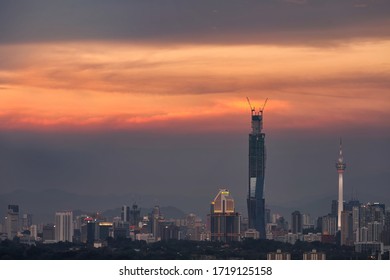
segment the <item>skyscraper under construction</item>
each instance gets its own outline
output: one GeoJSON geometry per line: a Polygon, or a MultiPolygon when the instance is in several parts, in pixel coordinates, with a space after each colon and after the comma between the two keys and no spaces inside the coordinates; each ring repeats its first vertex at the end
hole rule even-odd
{"type": "Polygon", "coordinates": [[[252,130],[249,136],[249,178],[248,182],[249,186],[247,200],[249,228],[254,228],[259,232],[261,240],[262,239],[266,238],[265,227],[265,210],[264,187],[266,155],[265,146],[265,135],[262,131],[263,125],[263,112],[267,99],[265,102],[263,108],[258,111],[251,105],[248,98],[248,102],[251,108],[251,122],[252,130]]]}

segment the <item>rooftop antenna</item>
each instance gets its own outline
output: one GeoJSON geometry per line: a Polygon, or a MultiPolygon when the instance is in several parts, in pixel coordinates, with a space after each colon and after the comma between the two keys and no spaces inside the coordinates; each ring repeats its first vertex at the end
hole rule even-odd
{"type": "Polygon", "coordinates": [[[343,161],[342,146],[342,139],[340,136],[340,142],[339,157],[339,162],[340,160],[343,161]]]}

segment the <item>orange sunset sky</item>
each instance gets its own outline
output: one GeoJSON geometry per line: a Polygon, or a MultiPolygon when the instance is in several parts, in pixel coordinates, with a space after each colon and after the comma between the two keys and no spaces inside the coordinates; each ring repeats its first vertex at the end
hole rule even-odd
{"type": "MultiPolygon", "coordinates": [[[[70,12],[70,8],[41,1],[21,11],[6,1],[2,10],[4,35],[0,45],[0,128],[5,129],[53,129],[148,128],[177,126],[186,131],[186,123],[191,122],[191,130],[239,130],[246,120],[249,108],[245,97],[249,96],[254,104],[260,107],[267,96],[270,100],[267,106],[268,126],[276,131],[288,128],[313,129],[325,129],[336,126],[361,126],[388,127],[390,110],[389,84],[390,66],[390,40],[382,25],[386,20],[378,17],[384,1],[349,1],[349,5],[323,7],[316,1],[269,1],[276,6],[253,5],[260,19],[253,15],[256,26],[249,28],[229,23],[222,24],[229,19],[229,5],[214,7],[219,1],[211,1],[208,8],[206,3],[203,16],[206,22],[211,10],[213,22],[204,28],[203,34],[189,23],[199,23],[203,11],[195,11],[192,19],[182,21],[185,29],[188,24],[188,33],[184,36],[162,20],[161,27],[149,23],[147,18],[132,22],[129,14],[129,26],[120,26],[125,30],[137,24],[145,28],[146,38],[137,34],[110,36],[117,31],[115,16],[119,9],[137,9],[148,15],[146,8],[139,4],[111,5],[110,9],[98,5],[81,11],[81,16],[70,12]],[[294,16],[306,15],[306,5],[318,13],[323,9],[339,9],[356,17],[355,27],[342,19],[343,15],[335,15],[335,21],[340,20],[340,26],[327,25],[327,20],[309,29],[313,17],[307,17],[305,26],[289,31],[287,27],[294,20],[288,18],[284,27],[260,18],[269,10],[277,16],[278,10],[282,8],[294,16]],[[100,25],[92,15],[104,8],[108,9],[106,17],[114,22],[99,34],[100,25]],[[362,21],[367,15],[374,8],[378,9],[378,16],[367,22],[362,21]],[[261,26],[268,24],[272,26],[262,34],[261,26]],[[84,22],[77,25],[78,18],[84,16],[84,22]],[[64,22],[59,22],[54,17],[62,17],[64,22]],[[220,116],[229,121],[219,122],[220,116]],[[72,16],[76,20],[72,26],[72,16]],[[45,7],[47,11],[39,11],[45,7]]],[[[149,11],[153,16],[174,16],[190,9],[181,6],[149,11]]],[[[250,20],[249,5],[242,9],[247,10],[250,20]]]]}
{"type": "MultiPolygon", "coordinates": [[[[1,45],[0,50],[6,62],[0,73],[1,88],[0,125],[3,129],[31,129],[107,127],[123,128],[165,126],[174,121],[189,121],[198,123],[193,129],[202,131],[203,123],[221,117],[228,119],[238,114],[245,116],[249,109],[245,96],[249,96],[256,105],[262,105],[266,97],[271,98],[265,110],[271,116],[266,126],[281,130],[285,128],[322,128],[343,125],[387,126],[390,112],[389,82],[390,66],[390,40],[356,41],[334,46],[228,45],[218,45],[200,44],[196,45],[176,44],[171,45],[135,44],[128,42],[106,42],[92,41],[85,42],[9,44],[1,45]]],[[[241,123],[217,122],[216,129],[235,130],[241,123]]]]}

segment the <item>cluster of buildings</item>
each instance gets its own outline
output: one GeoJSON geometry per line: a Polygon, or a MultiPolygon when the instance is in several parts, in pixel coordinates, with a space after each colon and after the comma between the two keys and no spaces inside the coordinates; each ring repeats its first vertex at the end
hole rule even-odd
{"type": "MultiPolygon", "coordinates": [[[[166,219],[161,211],[159,206],[155,206],[149,214],[142,216],[140,208],[134,203],[131,207],[124,205],[121,209],[121,215],[110,219],[105,218],[99,213],[74,216],[73,211],[59,211],[55,213],[54,223],[42,224],[32,224],[32,214],[19,214],[19,205],[8,205],[8,209],[3,223],[0,223],[0,239],[8,239],[19,238],[21,242],[32,244],[36,242],[52,243],[61,242],[67,242],[84,243],[96,246],[104,246],[108,237],[115,238],[130,238],[134,240],[143,240],[149,243],[157,241],[173,239],[180,240],[207,241],[206,240],[225,242],[241,240],[241,230],[242,224],[241,215],[235,211],[235,203],[228,189],[221,189],[211,203],[211,208],[205,224],[196,214],[190,214],[180,219],[166,219]]],[[[258,231],[253,237],[259,238],[258,231]]]]}
{"type": "Polygon", "coordinates": [[[21,219],[18,205],[8,205],[8,210],[3,223],[0,223],[0,238],[13,240],[17,236],[22,243],[33,244],[37,242],[49,243],[64,242],[84,243],[99,247],[104,246],[108,238],[130,238],[133,240],[144,240],[150,242],[172,239],[203,240],[207,240],[205,225],[200,218],[194,214],[190,214],[181,219],[165,219],[160,210],[159,206],[155,206],[151,212],[145,216],[141,216],[141,211],[135,203],[131,208],[125,205],[121,208],[121,215],[110,219],[104,217],[99,213],[81,215],[75,216],[72,211],[59,211],[55,213],[54,223],[42,224],[37,225],[32,223],[32,215],[28,214],[24,214],[21,219]]]}
{"type": "Polygon", "coordinates": [[[4,217],[4,221],[2,224],[0,221],[0,240],[8,239],[12,239],[16,236],[22,236],[24,232],[32,232],[30,231],[37,232],[37,227],[32,225],[32,215],[27,213],[21,215],[19,212],[19,205],[8,205],[6,214],[4,217]]]}
{"type": "MultiPolygon", "coordinates": [[[[276,214],[272,215],[271,220],[266,223],[267,227],[267,239],[271,239],[294,244],[297,240],[311,242],[317,241],[325,243],[331,243],[349,246],[355,246],[356,251],[385,251],[390,249],[390,211],[386,209],[384,204],[378,203],[361,203],[357,200],[353,200],[343,204],[345,209],[341,212],[341,227],[339,231],[338,226],[338,222],[337,207],[332,207],[331,213],[319,217],[315,220],[310,218],[309,214],[303,214],[298,211],[291,213],[290,224],[281,216],[276,214]]],[[[339,204],[334,199],[332,206],[339,204]]]]}
{"type": "Polygon", "coordinates": [[[336,163],[339,179],[338,200],[333,200],[331,206],[331,212],[324,216],[319,217],[315,223],[311,221],[310,216],[306,214],[302,214],[298,211],[294,211],[291,215],[291,223],[289,227],[287,222],[281,217],[271,223],[267,222],[267,238],[285,242],[294,243],[298,240],[310,242],[317,241],[328,243],[335,243],[340,245],[355,246],[356,252],[370,252],[374,254],[378,252],[382,254],[386,251],[390,251],[390,210],[386,210],[385,204],[379,203],[361,203],[357,200],[352,200],[345,202],[343,198],[343,175],[346,168],[343,157],[341,141],[338,161],[336,163]]]}

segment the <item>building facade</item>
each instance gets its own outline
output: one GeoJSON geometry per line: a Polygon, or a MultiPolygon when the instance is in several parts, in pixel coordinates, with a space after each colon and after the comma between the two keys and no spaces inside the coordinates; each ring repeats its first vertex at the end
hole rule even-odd
{"type": "Polygon", "coordinates": [[[42,233],[42,238],[44,242],[54,242],[55,238],[55,225],[53,224],[47,224],[43,226],[42,233]]]}
{"type": "Polygon", "coordinates": [[[340,245],[342,245],[353,246],[354,242],[353,225],[353,215],[351,211],[343,211],[341,215],[341,228],[340,245]]]}
{"type": "Polygon", "coordinates": [[[72,211],[60,211],[55,213],[55,240],[58,242],[62,241],[63,242],[67,241],[72,242],[73,234],[73,215],[72,211]]]}
{"type": "Polygon", "coordinates": [[[129,222],[130,218],[130,210],[129,206],[125,205],[123,205],[121,209],[121,220],[124,222],[129,222]]]}
{"type": "Polygon", "coordinates": [[[273,252],[267,253],[267,260],[291,260],[291,254],[287,252],[283,252],[279,249],[275,252],[273,252]]]}
{"type": "Polygon", "coordinates": [[[303,233],[302,232],[303,227],[302,224],[302,214],[298,211],[294,211],[291,215],[291,230],[293,234],[303,233]]]}
{"type": "Polygon", "coordinates": [[[129,218],[130,225],[134,226],[138,226],[138,225],[141,220],[140,209],[139,209],[137,204],[133,204],[132,209],[130,211],[130,220],[129,218]]]}
{"type": "Polygon", "coordinates": [[[19,206],[17,205],[8,205],[7,216],[6,214],[5,225],[7,234],[7,238],[12,240],[17,234],[19,230],[19,206]]]}
{"type": "Polygon", "coordinates": [[[322,217],[322,234],[325,235],[332,235],[332,236],[336,235],[337,229],[337,217],[330,214],[327,215],[322,217]]]}
{"type": "Polygon", "coordinates": [[[234,241],[240,241],[240,219],[241,217],[239,213],[235,212],[234,200],[227,189],[221,189],[215,198],[212,202],[209,216],[210,224],[211,237],[211,241],[229,242],[234,241]]]}
{"type": "Polygon", "coordinates": [[[317,252],[316,249],[314,249],[310,252],[305,252],[303,255],[303,260],[326,260],[326,254],[322,252],[317,252]]]}

